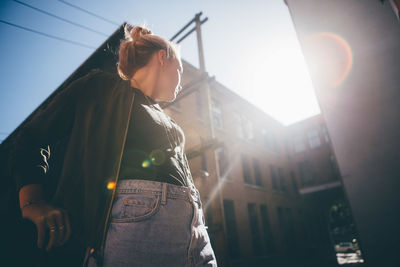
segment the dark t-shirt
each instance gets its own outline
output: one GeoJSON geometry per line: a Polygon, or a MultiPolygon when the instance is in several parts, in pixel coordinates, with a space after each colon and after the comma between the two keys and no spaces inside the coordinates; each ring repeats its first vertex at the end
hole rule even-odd
{"type": "Polygon", "coordinates": [[[136,92],[129,126],[119,176],[119,180],[124,179],[137,179],[157,181],[186,186],[188,177],[185,175],[183,154],[185,141],[184,131],[162,110],[158,103],[150,98],[146,99],[142,91],[136,88],[133,88],[136,92]]]}

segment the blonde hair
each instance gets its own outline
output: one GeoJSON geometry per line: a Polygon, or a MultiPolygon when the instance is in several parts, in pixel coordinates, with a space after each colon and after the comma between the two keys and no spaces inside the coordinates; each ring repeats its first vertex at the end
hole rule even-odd
{"type": "Polygon", "coordinates": [[[125,39],[121,41],[119,49],[119,61],[117,64],[118,75],[125,80],[130,80],[137,70],[147,64],[154,53],[160,50],[165,50],[168,59],[180,58],[178,46],[162,37],[153,35],[152,31],[143,26],[138,26],[134,27],[129,24],[125,24],[124,29],[125,39]]]}

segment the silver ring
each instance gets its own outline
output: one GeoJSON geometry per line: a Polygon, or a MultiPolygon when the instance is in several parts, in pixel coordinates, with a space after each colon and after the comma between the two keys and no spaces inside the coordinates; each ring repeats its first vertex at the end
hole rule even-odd
{"type": "Polygon", "coordinates": [[[51,232],[55,232],[56,231],[56,227],[53,225],[51,226],[49,226],[49,228],[51,232]]]}

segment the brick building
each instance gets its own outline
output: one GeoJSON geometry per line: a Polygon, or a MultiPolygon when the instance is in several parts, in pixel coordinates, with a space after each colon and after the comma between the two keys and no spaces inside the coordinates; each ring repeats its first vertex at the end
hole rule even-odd
{"type": "Polygon", "coordinates": [[[215,80],[184,61],[183,90],[175,102],[162,105],[164,109],[184,130],[186,138],[186,152],[195,183],[202,197],[209,233],[220,266],[253,266],[268,263],[281,263],[288,260],[286,256],[282,259],[282,254],[290,252],[297,259],[302,256],[302,249],[313,245],[305,246],[305,242],[313,243],[316,248],[319,240],[312,237],[321,235],[321,229],[315,227],[321,214],[315,214],[313,219],[309,215],[315,207],[307,205],[304,195],[307,195],[341,189],[338,175],[335,168],[335,161],[331,151],[328,134],[320,116],[286,127],[275,120],[215,80]]]}
{"type": "Polygon", "coordinates": [[[333,245],[343,241],[351,241],[356,238],[355,229],[351,227],[352,222],[352,218],[344,218],[348,220],[346,225],[340,226],[340,233],[334,235],[330,233],[336,227],[339,233],[339,229],[332,220],[331,208],[337,205],[347,205],[340,177],[340,173],[338,167],[332,147],[329,134],[322,116],[318,115],[288,126],[287,129],[287,134],[292,143],[290,149],[290,160],[294,170],[297,170],[293,174],[297,179],[299,186],[299,193],[301,196],[303,205],[307,211],[307,221],[310,226],[306,231],[306,235],[303,241],[307,250],[313,251],[320,258],[316,261],[332,264],[336,262],[336,257],[333,245]],[[346,228],[346,234],[343,228],[346,228]]]}

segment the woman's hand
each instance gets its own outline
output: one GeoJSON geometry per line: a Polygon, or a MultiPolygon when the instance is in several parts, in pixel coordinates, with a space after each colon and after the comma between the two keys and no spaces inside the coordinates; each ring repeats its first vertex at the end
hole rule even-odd
{"type": "Polygon", "coordinates": [[[21,210],[23,218],[26,218],[34,222],[37,228],[38,237],[37,240],[37,246],[40,248],[47,244],[44,244],[46,235],[49,237],[47,245],[45,250],[49,251],[56,246],[62,246],[69,238],[71,234],[71,228],[68,213],[65,209],[58,208],[46,203],[33,203],[22,208],[21,210]]]}

